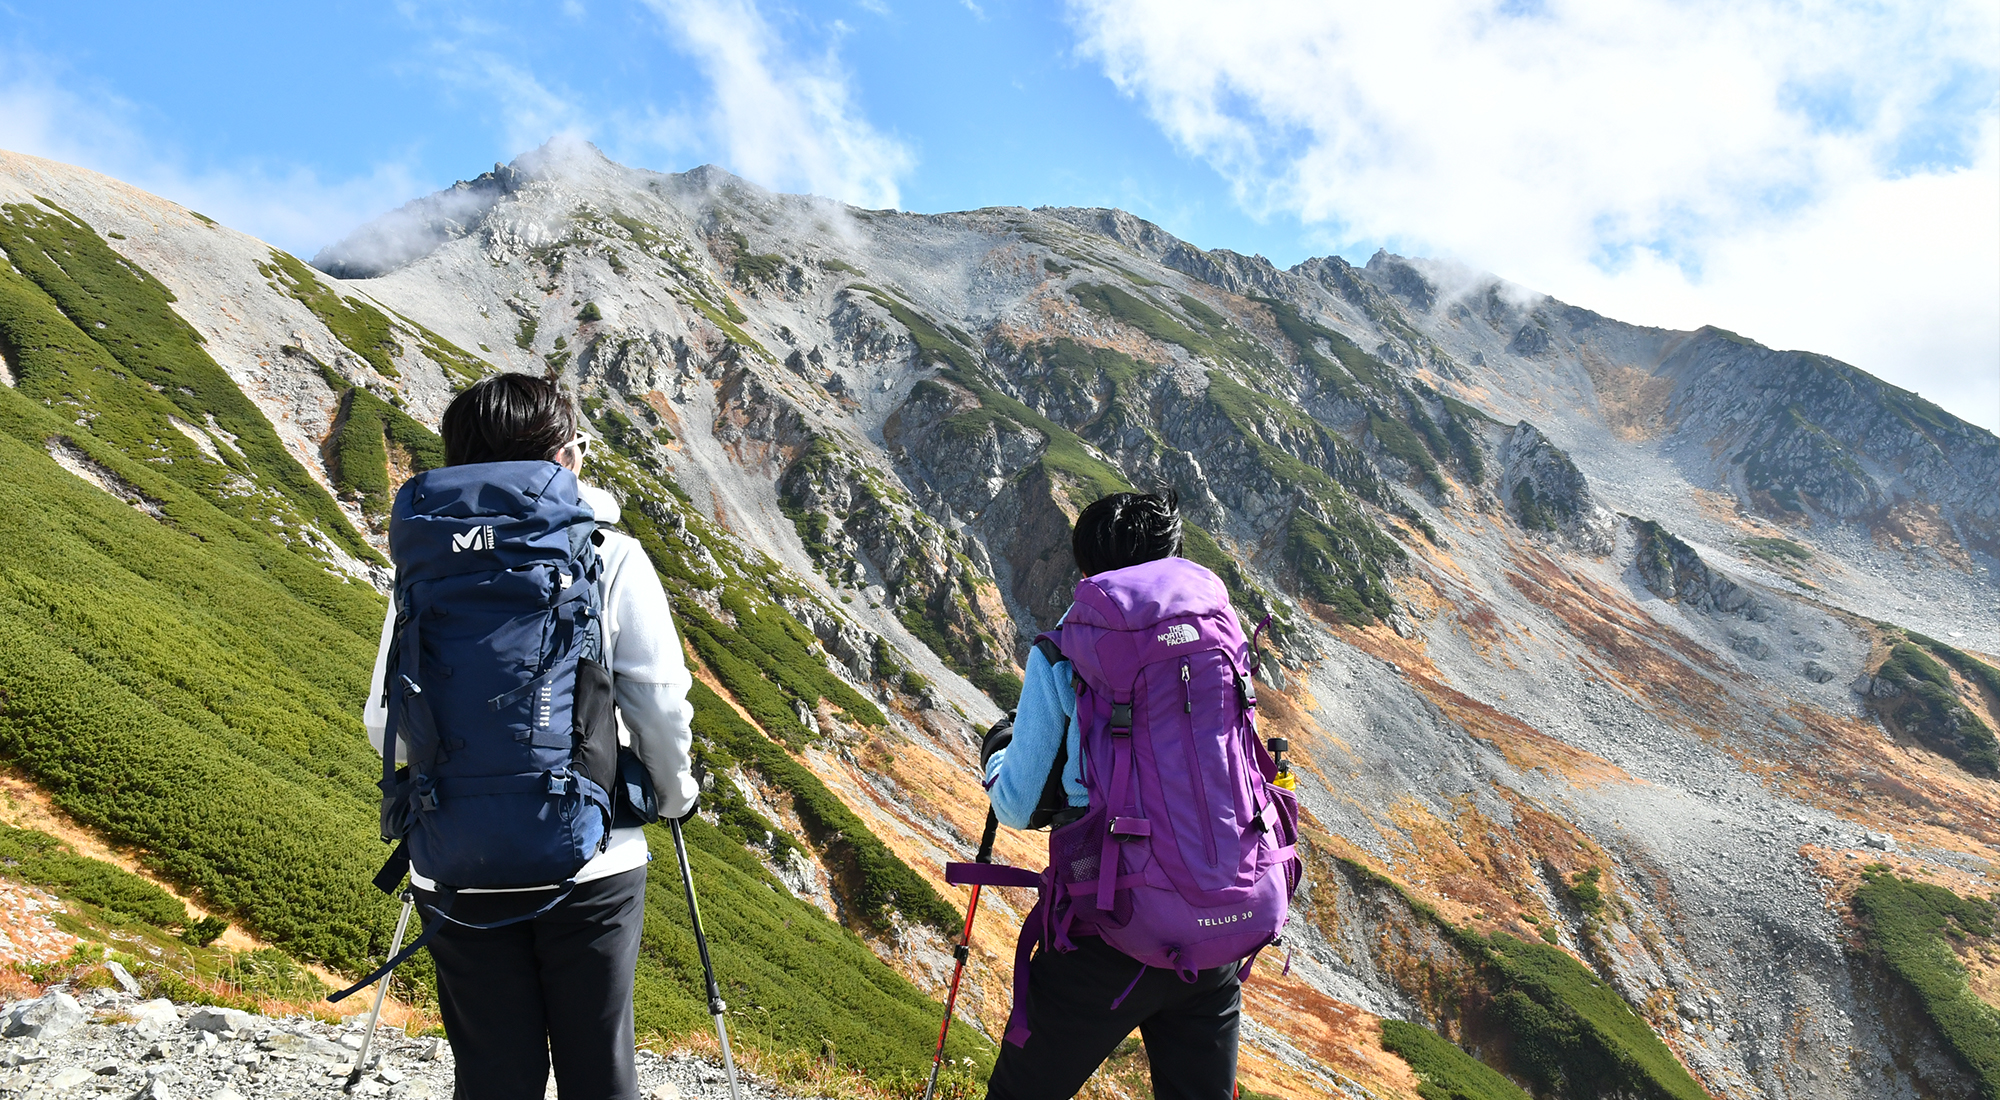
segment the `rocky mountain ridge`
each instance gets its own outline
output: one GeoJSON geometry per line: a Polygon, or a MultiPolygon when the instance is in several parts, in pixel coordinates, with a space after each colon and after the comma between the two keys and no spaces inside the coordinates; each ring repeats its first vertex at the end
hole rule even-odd
{"type": "MultiPolygon", "coordinates": [[[[1984,896],[1996,792],[1976,753],[2000,700],[1979,678],[2000,641],[1991,565],[2000,498],[1994,438],[1849,367],[1716,333],[1643,330],[1424,260],[1319,258],[1281,272],[1260,259],[1197,249],[1122,211],[995,209],[924,217],[769,194],[711,168],[669,177],[617,167],[586,148],[552,146],[365,230],[317,258],[356,281],[296,270],[255,242],[156,213],[87,174],[12,157],[0,177],[62,205],[175,291],[177,307],[319,480],[377,540],[381,505],[358,477],[366,437],[392,473],[425,461],[397,418],[432,424],[462,377],[494,366],[552,372],[574,387],[613,451],[609,488],[719,577],[763,554],[796,589],[779,601],[835,673],[885,712],[879,727],[815,687],[759,702],[722,653],[693,642],[720,689],[920,876],[967,850],[978,823],[972,737],[1016,688],[1022,645],[1067,605],[1067,525],[1079,506],[1111,488],[1172,485],[1195,526],[1188,553],[1223,574],[1245,619],[1272,613],[1277,653],[1264,723],[1297,747],[1316,863],[1288,977],[1261,974],[1248,990],[1257,1080],[1294,1090],[1394,1087],[1390,1070],[1348,1054],[1341,1005],[1430,1025],[1542,1093],[1584,1096],[1591,1057],[1610,1058],[1643,1095],[1814,1096],[1947,1094],[1973,1080],[1949,1034],[1913,1024],[1894,977],[1856,961],[1857,927],[1844,912],[1864,860],[1984,896]],[[1942,717],[1878,718],[1860,677],[1892,683],[1942,717]],[[1518,998],[1582,1021],[1569,1047],[1540,1030],[1518,998]],[[1946,656],[1890,666],[1899,645],[1946,656]]],[[[754,768],[732,776],[749,806],[808,840],[785,881],[839,916],[854,904],[839,867],[782,790],[754,768]]],[[[967,1011],[989,1028],[1005,1011],[1004,964],[995,953],[967,1011]]],[[[756,612],[693,588],[678,608],[734,631],[756,612]]],[[[937,946],[902,934],[877,949],[924,984],[937,946]]],[[[1024,905],[1005,899],[983,911],[982,943],[1002,943],[1024,905]]],[[[1006,858],[1036,866],[1035,837],[1015,837],[1006,858]]]]}

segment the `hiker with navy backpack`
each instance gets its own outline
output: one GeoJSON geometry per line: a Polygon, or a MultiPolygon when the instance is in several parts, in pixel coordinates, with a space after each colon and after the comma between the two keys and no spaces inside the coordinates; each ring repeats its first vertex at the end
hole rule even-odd
{"type": "Polygon", "coordinates": [[[993,1100],[1051,1100],[1074,1095],[1115,1047],[1136,1028],[1146,1044],[1155,1096],[1165,1100],[1224,1100],[1234,1095],[1241,984],[1259,950],[1277,941],[1302,870],[1294,846],[1298,806],[1256,733],[1253,655],[1217,576],[1180,555],[1182,540],[1176,498],[1169,494],[1116,493],[1085,507],[1073,527],[1072,548],[1082,578],[1065,618],[1030,650],[1017,713],[988,733],[981,750],[993,815],[1012,828],[1050,827],[1050,867],[1040,875],[981,864],[952,864],[948,877],[957,883],[1036,886],[1041,898],[1026,920],[1016,958],[1013,1014],[988,1089],[993,1100]]]}
{"type": "Polygon", "coordinates": [[[455,398],[441,419],[447,466],[412,478],[396,495],[389,531],[396,591],[382,637],[363,722],[384,759],[383,837],[402,842],[377,883],[392,892],[406,870],[435,965],[442,1019],[455,1056],[458,1100],[540,1100],[552,1065],[563,1100],[633,1100],[638,1096],[634,1060],[633,989],[649,854],[641,823],[691,815],[699,789],[690,767],[690,678],[660,581],[637,541],[608,527],[620,518],[616,500],[576,478],[588,449],[571,404],[553,382],[520,373],[483,378],[455,398]]]}

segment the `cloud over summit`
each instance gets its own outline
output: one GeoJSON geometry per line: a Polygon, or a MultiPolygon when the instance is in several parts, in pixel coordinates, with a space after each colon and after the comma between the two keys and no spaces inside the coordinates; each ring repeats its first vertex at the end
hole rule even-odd
{"type": "Polygon", "coordinates": [[[727,168],[770,188],[812,192],[870,208],[897,207],[900,203],[898,180],[914,167],[915,157],[904,143],[876,129],[863,113],[836,50],[846,27],[835,20],[829,45],[817,56],[794,50],[752,0],[647,0],[680,50],[708,78],[709,98],[696,125],[709,147],[725,150],[727,168]]]}

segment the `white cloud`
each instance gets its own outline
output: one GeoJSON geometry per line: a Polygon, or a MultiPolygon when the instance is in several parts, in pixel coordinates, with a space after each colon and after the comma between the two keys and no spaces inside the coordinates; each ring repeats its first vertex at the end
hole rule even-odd
{"type": "Polygon", "coordinates": [[[0,86],[0,147],[91,169],[174,201],[303,257],[358,223],[407,198],[421,188],[407,164],[391,161],[342,179],[327,180],[303,167],[247,159],[215,165],[193,165],[181,154],[148,136],[141,109],[34,57],[19,54],[9,57],[10,79],[0,86]]]}
{"type": "Polygon", "coordinates": [[[434,60],[431,73],[446,84],[475,91],[492,106],[507,149],[523,151],[540,146],[554,137],[590,138],[593,129],[576,97],[565,89],[548,87],[536,74],[495,52],[448,41],[436,41],[430,46],[434,60]]]}
{"type": "Polygon", "coordinates": [[[876,130],[860,112],[834,47],[845,28],[836,22],[833,43],[818,57],[794,52],[751,0],[646,0],[664,20],[675,43],[703,71],[712,88],[703,123],[711,147],[724,151],[725,167],[766,186],[787,190],[803,190],[872,208],[899,206],[898,180],[914,167],[914,156],[903,143],[876,130]]]}
{"type": "Polygon", "coordinates": [[[1832,353],[1933,398],[1967,419],[2000,428],[2000,153],[1996,153],[1995,57],[2000,57],[2000,16],[1982,0],[1874,6],[1783,0],[1428,0],[1363,6],[1300,0],[1266,5],[1256,20],[1196,0],[1069,0],[1083,50],[1181,146],[1221,171],[1251,212],[1293,212],[1339,245],[1382,240],[1405,252],[1450,255],[1622,319],[1681,327],[1716,322],[1766,342],[1832,353]]]}

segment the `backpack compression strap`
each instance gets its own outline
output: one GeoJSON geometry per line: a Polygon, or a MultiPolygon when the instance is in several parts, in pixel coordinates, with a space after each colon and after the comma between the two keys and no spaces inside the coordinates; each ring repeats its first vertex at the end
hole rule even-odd
{"type": "Polygon", "coordinates": [[[555,887],[555,897],[528,913],[493,922],[473,923],[450,917],[449,912],[458,895],[456,890],[442,889],[437,892],[441,900],[437,906],[419,904],[418,908],[435,919],[426,923],[425,929],[417,938],[375,970],[354,985],[326,998],[332,1004],[369,986],[393,970],[417,951],[426,946],[436,933],[448,924],[475,930],[497,929],[532,920],[546,914],[567,899],[577,884],[573,878],[555,887]]]}
{"type": "Polygon", "coordinates": [[[1008,886],[1034,888],[1038,889],[1038,900],[1025,919],[1017,943],[1013,985],[1014,1000],[1005,1039],[1018,1047],[1024,1046],[1029,1033],[1026,1022],[1028,984],[1034,947],[1044,938],[1037,925],[1045,920],[1048,879],[1047,875],[1002,865],[971,863],[947,863],[945,869],[946,882],[955,885],[1008,886]]]}
{"type": "Polygon", "coordinates": [[[1122,840],[1150,836],[1150,823],[1142,817],[1123,817],[1118,814],[1125,808],[1133,764],[1131,739],[1133,718],[1131,701],[1119,702],[1114,692],[1108,731],[1114,748],[1107,815],[1111,823],[1103,842],[1095,905],[1100,912],[1113,909],[1119,860],[1118,845],[1122,840]]]}

